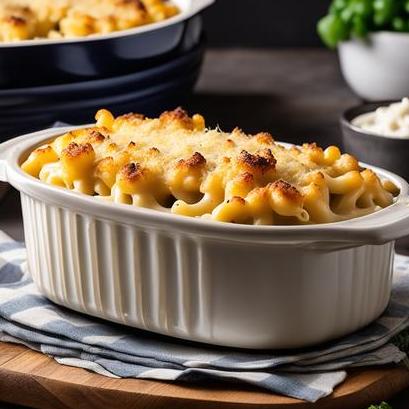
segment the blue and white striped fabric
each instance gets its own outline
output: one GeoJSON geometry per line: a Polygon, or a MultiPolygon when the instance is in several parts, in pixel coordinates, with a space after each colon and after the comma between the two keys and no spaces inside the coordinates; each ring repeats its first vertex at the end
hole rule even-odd
{"type": "Polygon", "coordinates": [[[24,246],[0,232],[0,341],[19,343],[51,356],[62,364],[84,368],[109,377],[129,377],[170,381],[203,382],[210,379],[219,381],[242,382],[255,385],[269,391],[313,402],[330,394],[335,386],[344,380],[346,374],[345,369],[351,367],[402,362],[406,355],[387,341],[409,325],[409,257],[396,256],[395,284],[391,303],[384,315],[368,327],[352,335],[320,347],[294,352],[248,352],[224,348],[218,348],[180,341],[113,324],[81,315],[58,306],[40,295],[27,272],[24,246]]]}

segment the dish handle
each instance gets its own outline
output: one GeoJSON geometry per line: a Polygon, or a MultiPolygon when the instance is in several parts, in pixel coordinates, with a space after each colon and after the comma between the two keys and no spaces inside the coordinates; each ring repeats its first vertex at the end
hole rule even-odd
{"type": "Polygon", "coordinates": [[[0,144],[0,182],[8,182],[7,173],[7,160],[10,150],[14,145],[15,147],[15,139],[14,139],[6,141],[0,144]]]}
{"type": "Polygon", "coordinates": [[[345,237],[350,237],[352,241],[362,241],[363,244],[382,244],[387,242],[396,240],[405,236],[409,235],[409,197],[404,197],[399,199],[395,204],[379,212],[376,218],[359,218],[351,220],[349,226],[344,230],[345,237]]]}

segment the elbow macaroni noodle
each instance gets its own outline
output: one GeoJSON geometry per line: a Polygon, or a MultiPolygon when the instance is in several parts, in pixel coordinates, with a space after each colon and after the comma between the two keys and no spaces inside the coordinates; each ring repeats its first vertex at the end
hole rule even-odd
{"type": "Polygon", "coordinates": [[[163,113],[159,118],[150,119],[138,114],[128,114],[116,117],[106,110],[99,110],[96,115],[96,124],[93,128],[75,130],[56,138],[53,142],[35,149],[22,165],[23,170],[47,183],[63,187],[110,201],[193,217],[203,217],[217,221],[260,225],[325,223],[340,221],[365,215],[392,204],[396,188],[391,181],[382,182],[372,170],[360,168],[356,159],[333,146],[323,150],[315,144],[287,148],[276,143],[268,133],[247,135],[237,128],[228,133],[215,129],[206,129],[204,118],[200,115],[189,116],[181,108],[163,113]]]}
{"type": "Polygon", "coordinates": [[[135,27],[167,19],[179,13],[179,8],[167,0],[1,0],[0,5],[0,42],[10,42],[38,38],[71,38],[82,37],[94,34],[103,34],[135,27]]]}

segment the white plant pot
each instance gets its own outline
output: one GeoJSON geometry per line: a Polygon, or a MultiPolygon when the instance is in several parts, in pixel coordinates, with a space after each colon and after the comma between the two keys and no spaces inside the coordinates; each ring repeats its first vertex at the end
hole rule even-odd
{"type": "Polygon", "coordinates": [[[382,32],[372,33],[366,40],[360,40],[356,39],[340,43],[338,48],[341,70],[346,81],[353,91],[359,96],[365,100],[372,101],[397,100],[409,95],[409,33],[382,32]]]}

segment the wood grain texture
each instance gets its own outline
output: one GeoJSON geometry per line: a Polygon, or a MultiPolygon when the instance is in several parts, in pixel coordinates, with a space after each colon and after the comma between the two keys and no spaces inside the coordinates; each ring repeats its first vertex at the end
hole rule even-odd
{"type": "Polygon", "coordinates": [[[402,367],[382,369],[359,370],[350,373],[347,381],[338,387],[332,396],[321,400],[314,405],[294,399],[263,392],[257,389],[233,385],[226,387],[210,384],[197,386],[167,383],[155,381],[128,379],[114,379],[95,374],[82,369],[60,365],[51,358],[23,347],[10,344],[0,344],[0,400],[41,409],[100,409],[104,408],[117,409],[208,409],[212,408],[229,409],[271,408],[278,409],[345,409],[358,409],[377,401],[384,400],[409,386],[409,371],[402,367]]]}

